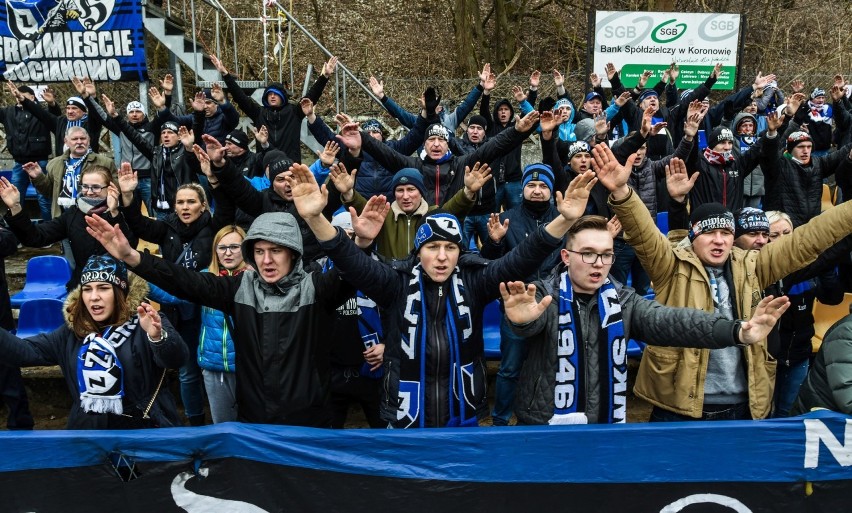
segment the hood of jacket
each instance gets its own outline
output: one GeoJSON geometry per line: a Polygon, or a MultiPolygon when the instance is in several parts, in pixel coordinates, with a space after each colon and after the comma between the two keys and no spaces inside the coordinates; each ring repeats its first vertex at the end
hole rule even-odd
{"type": "Polygon", "coordinates": [[[494,106],[492,114],[492,119],[494,124],[500,124],[499,118],[497,113],[499,108],[504,105],[508,107],[510,111],[510,117],[507,125],[513,124],[515,115],[515,111],[511,103],[508,99],[500,99],[494,106]]]}
{"type": "Polygon", "coordinates": [[[740,112],[735,116],[731,126],[733,132],[736,138],[741,137],[737,130],[738,125],[744,120],[749,119],[753,122],[755,129],[755,133],[757,130],[757,120],[755,116],[749,113],[745,112],[740,112]]]}
{"type": "MultiPolygon", "coordinates": [[[[131,315],[136,315],[136,309],[146,298],[149,292],[149,287],[146,281],[128,270],[128,279],[129,287],[127,299],[128,303],[131,307],[131,315]]],[[[69,312],[72,306],[81,300],[82,285],[79,285],[70,292],[64,302],[63,313],[66,324],[71,329],[71,320],[69,312]]]]}
{"type": "Polygon", "coordinates": [[[242,243],[242,251],[247,264],[257,271],[256,264],[254,260],[254,244],[259,241],[267,241],[291,249],[296,253],[291,272],[279,282],[279,287],[301,279],[304,273],[302,257],[303,251],[303,243],[300,229],[295,217],[291,214],[283,212],[267,212],[256,218],[242,243]]]}
{"type": "Polygon", "coordinates": [[[287,104],[289,100],[290,96],[289,92],[286,88],[283,83],[276,82],[272,82],[265,88],[262,99],[262,103],[264,107],[271,108],[268,104],[266,98],[270,91],[275,90],[282,94],[283,98],[282,106],[287,104]]]}

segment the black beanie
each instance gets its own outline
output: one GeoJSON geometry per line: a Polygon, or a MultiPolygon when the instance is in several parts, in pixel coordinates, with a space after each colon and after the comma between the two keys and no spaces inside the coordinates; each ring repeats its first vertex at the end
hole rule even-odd
{"type": "Polygon", "coordinates": [[[723,141],[727,141],[734,142],[734,137],[733,133],[729,128],[720,126],[714,129],[711,133],[708,138],[708,146],[712,151],[717,144],[723,141]]]}
{"type": "Polygon", "coordinates": [[[283,152],[279,150],[270,150],[265,155],[263,159],[263,168],[269,170],[268,173],[270,182],[274,181],[275,177],[279,174],[288,170],[293,165],[293,161],[283,152]]]}
{"type": "Polygon", "coordinates": [[[470,117],[468,122],[468,126],[473,125],[477,125],[481,127],[486,131],[488,127],[486,117],[479,115],[475,115],[470,117]]]}
{"type": "Polygon", "coordinates": [[[735,232],[735,223],[733,214],[726,208],[719,203],[711,202],[713,203],[705,203],[696,208],[691,212],[690,219],[689,240],[692,241],[700,234],[717,229],[725,229],[735,232]]]}

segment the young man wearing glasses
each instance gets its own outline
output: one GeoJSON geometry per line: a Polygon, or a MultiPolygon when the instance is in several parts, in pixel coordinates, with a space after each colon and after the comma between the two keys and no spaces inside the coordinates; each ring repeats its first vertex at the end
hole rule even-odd
{"type": "Polygon", "coordinates": [[[501,287],[507,319],[518,336],[525,337],[528,353],[521,372],[516,396],[515,409],[519,424],[553,424],[626,423],[627,363],[627,342],[631,336],[657,345],[676,345],[707,348],[717,348],[754,343],[765,337],[787,306],[787,298],[767,298],[761,301],[749,322],[727,320],[718,313],[710,314],[699,310],[667,307],[645,299],[608,276],[615,258],[612,237],[607,229],[607,219],[600,216],[583,216],[568,230],[565,247],[560,251],[560,261],[548,278],[533,285],[515,281],[501,287]]]}

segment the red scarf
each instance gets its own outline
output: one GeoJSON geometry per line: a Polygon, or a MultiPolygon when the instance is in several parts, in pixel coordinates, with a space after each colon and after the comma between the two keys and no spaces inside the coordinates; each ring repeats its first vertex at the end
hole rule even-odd
{"type": "Polygon", "coordinates": [[[724,166],[726,162],[730,162],[734,160],[732,152],[720,153],[722,152],[717,152],[708,147],[704,151],[703,156],[710,164],[715,165],[724,166]]]}

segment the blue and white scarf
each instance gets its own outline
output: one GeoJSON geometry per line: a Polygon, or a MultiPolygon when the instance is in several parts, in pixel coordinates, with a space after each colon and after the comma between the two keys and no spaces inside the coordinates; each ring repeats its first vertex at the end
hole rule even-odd
{"type": "MultiPolygon", "coordinates": [[[[557,354],[557,363],[554,396],[554,415],[548,424],[568,424],[587,423],[587,419],[579,407],[586,384],[581,381],[585,373],[580,362],[582,341],[578,337],[572,285],[567,270],[560,273],[557,354]]],[[[627,361],[626,357],[627,341],[624,335],[622,313],[617,291],[608,277],[604,284],[598,291],[597,303],[601,321],[600,327],[606,332],[606,350],[609,372],[607,376],[601,376],[600,380],[602,389],[601,398],[608,411],[605,423],[626,423],[627,361]]]]}
{"type": "Polygon", "coordinates": [[[92,151],[90,146],[84,156],[77,158],[69,156],[65,163],[65,171],[63,175],[59,196],[57,200],[58,205],[63,208],[68,208],[74,205],[78,194],[78,182],[82,165],[92,151]]]}
{"type": "MultiPolygon", "coordinates": [[[[477,426],[476,398],[482,396],[483,391],[474,390],[474,375],[477,351],[470,339],[473,334],[472,321],[468,303],[464,296],[464,286],[457,267],[449,280],[441,285],[444,292],[438,295],[446,302],[446,318],[441,327],[446,330],[449,354],[450,382],[448,386],[449,419],[446,427],[477,426]]],[[[428,319],[427,309],[424,294],[423,272],[420,263],[412,269],[413,276],[409,282],[401,340],[401,359],[400,366],[398,427],[425,427],[427,339],[431,323],[437,321],[428,319]]],[[[479,354],[483,351],[479,345],[479,354]]]]}
{"type": "Polygon", "coordinates": [[[123,368],[116,351],[123,343],[131,337],[139,322],[138,316],[134,315],[129,321],[116,328],[109,327],[102,333],[92,333],[86,336],[78,353],[77,368],[77,378],[80,395],[81,407],[85,412],[123,414],[124,381],[123,368]]]}

